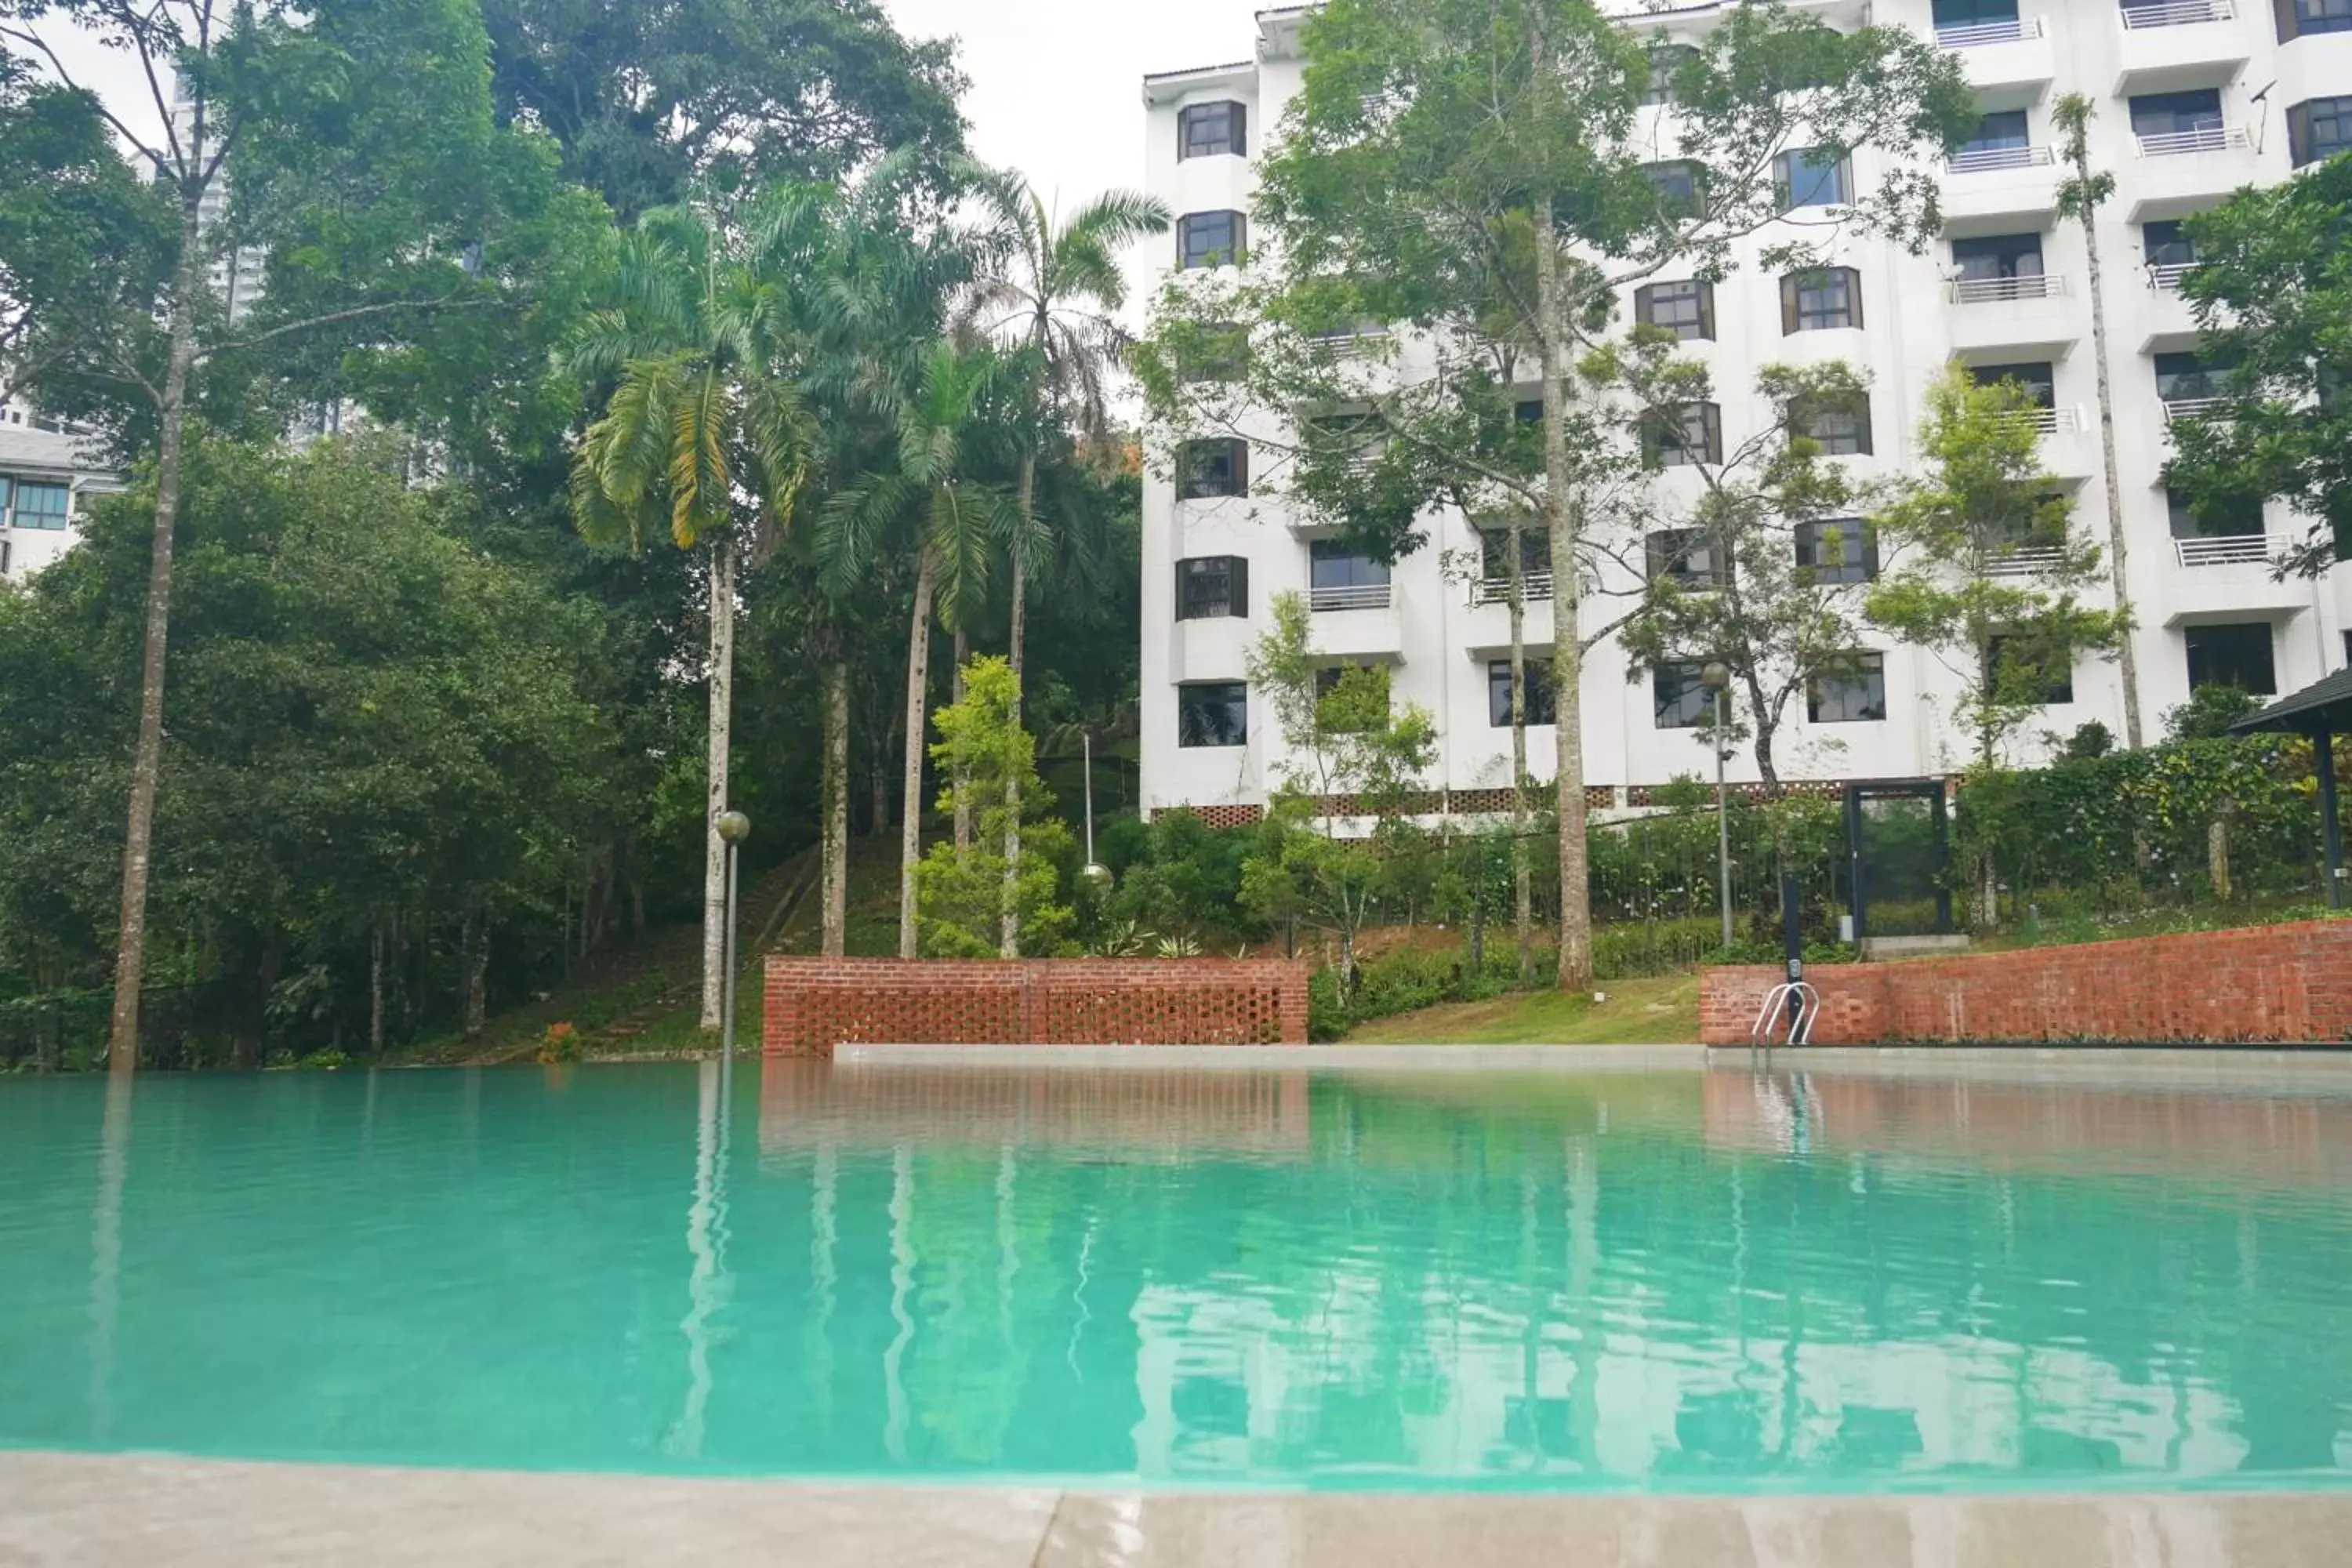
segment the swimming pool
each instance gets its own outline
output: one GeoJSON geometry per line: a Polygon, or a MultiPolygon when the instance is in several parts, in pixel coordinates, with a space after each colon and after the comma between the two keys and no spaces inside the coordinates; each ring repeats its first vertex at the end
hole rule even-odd
{"type": "Polygon", "coordinates": [[[744,1066],[722,1107],[715,1067],[690,1065],[145,1079],[125,1096],[96,1079],[0,1081],[0,1446],[557,1469],[1192,1486],[1686,1491],[2347,1486],[2352,1459],[2352,1087],[2197,1089],[1710,1070],[1451,1074],[744,1066]]]}

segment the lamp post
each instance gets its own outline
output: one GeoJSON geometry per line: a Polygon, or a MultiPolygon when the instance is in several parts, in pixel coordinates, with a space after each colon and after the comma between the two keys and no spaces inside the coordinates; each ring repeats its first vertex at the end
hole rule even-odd
{"type": "Polygon", "coordinates": [[[1078,873],[1081,879],[1098,891],[1108,886],[1112,877],[1108,868],[1097,861],[1095,854],[1090,734],[1082,734],[1085,816],[1085,861],[1078,873]]]}
{"type": "Polygon", "coordinates": [[[1720,661],[1710,660],[1702,667],[1701,682],[1713,692],[1715,723],[1713,739],[1717,765],[1717,798],[1718,823],[1718,873],[1722,945],[1727,952],[1734,945],[1734,921],[1730,877],[1726,770],[1727,694],[1730,678],[1729,668],[1720,661]]]}
{"type": "Polygon", "coordinates": [[[731,1065],[734,1053],[737,979],[738,869],[740,848],[751,829],[748,816],[730,809],[718,815],[712,825],[725,845],[726,897],[723,952],[721,1092],[723,1099],[731,1079],[731,1065]]]}

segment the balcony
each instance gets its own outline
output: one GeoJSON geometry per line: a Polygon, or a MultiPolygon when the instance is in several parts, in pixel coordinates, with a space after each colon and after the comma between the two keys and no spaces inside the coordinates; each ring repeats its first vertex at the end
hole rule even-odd
{"type": "Polygon", "coordinates": [[[2178,565],[2185,569],[2240,565],[2265,565],[2281,557],[2294,542],[2284,535],[2252,534],[2239,536],[2178,538],[2174,540],[2178,565]]]}
{"type": "Polygon", "coordinates": [[[2019,417],[2042,437],[2076,434],[2086,428],[2086,422],[2081,410],[2075,407],[2043,407],[2021,414],[2019,417]]]}
{"type": "Polygon", "coordinates": [[[2196,262],[2179,263],[2153,263],[2146,265],[2145,271],[2151,289],[2160,293],[2178,293],[2182,280],[2188,273],[2194,269],[2196,262]]]}
{"type": "Polygon", "coordinates": [[[1369,610],[1387,610],[1391,606],[1392,587],[1389,583],[1310,589],[1309,611],[1318,614],[1342,613],[1369,610]]]}
{"type": "Polygon", "coordinates": [[[2058,174],[2049,147],[1992,146],[1962,151],[1951,157],[1940,191],[1947,234],[1958,237],[2042,230],[2052,226],[2057,213],[2058,174]]]}
{"type": "Polygon", "coordinates": [[[2033,97],[2054,77],[2054,59],[2042,17],[2036,16],[1937,27],[1937,41],[1941,48],[1957,54],[1969,85],[1980,93],[2012,94],[2019,89],[2033,89],[2033,97]]]}
{"type": "Polygon", "coordinates": [[[2081,312],[2073,305],[2068,279],[2061,275],[2027,275],[2023,276],[1951,279],[1947,296],[1953,306],[1948,320],[1954,353],[1970,360],[2013,353],[2016,360],[2063,357],[2082,334],[2081,312]]]}
{"type": "Polygon", "coordinates": [[[1309,635],[1312,650],[1318,657],[1339,658],[1401,658],[1403,653],[1401,603],[1392,584],[1360,584],[1344,587],[1312,589],[1308,596],[1312,616],[1309,635]]]}
{"type": "Polygon", "coordinates": [[[2028,547],[2012,550],[1996,556],[1985,565],[1987,575],[2010,576],[2035,575],[2054,570],[2063,563],[2063,553],[2059,547],[2028,547]]]}
{"type": "MultiPolygon", "coordinates": [[[[1471,584],[1469,604],[1473,609],[1489,605],[1507,606],[1509,596],[1509,579],[1504,575],[1480,578],[1471,584]]],[[[1540,602],[1549,602],[1554,596],[1555,579],[1550,572],[1530,572],[1521,574],[1522,606],[1540,602]]]]}
{"type": "Polygon", "coordinates": [[[2137,135],[2138,160],[2126,183],[2133,196],[2126,220],[2135,225],[2176,218],[2214,206],[2242,185],[2254,183],[2260,175],[2260,161],[2243,126],[2214,125],[2188,130],[2137,135]]]}
{"type": "Polygon", "coordinates": [[[2115,91],[2118,96],[2185,88],[2215,86],[2234,79],[2249,61],[2246,29],[2236,26],[2237,11],[2232,0],[2170,0],[2164,4],[2126,5],[2120,8],[2120,58],[2115,91]]]}
{"type": "Polygon", "coordinates": [[[2227,406],[2229,399],[2209,395],[2189,395],[2165,398],[2161,401],[2167,426],[2213,417],[2227,406]]]}

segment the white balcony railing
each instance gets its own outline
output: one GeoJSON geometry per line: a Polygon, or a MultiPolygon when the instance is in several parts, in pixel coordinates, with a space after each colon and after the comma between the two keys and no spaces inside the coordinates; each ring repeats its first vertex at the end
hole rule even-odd
{"type": "Polygon", "coordinates": [[[2243,127],[2215,125],[2183,131],[2141,134],[2137,139],[2140,156],[2149,158],[2177,156],[2244,149],[2250,144],[2243,127]]]}
{"type": "Polygon", "coordinates": [[[2005,19],[1962,25],[1940,25],[1936,27],[1937,41],[1943,49],[1953,50],[2025,41],[2042,37],[2042,22],[2039,16],[2026,18],[2005,19]]]}
{"type": "Polygon", "coordinates": [[[1309,596],[1310,612],[1320,613],[1388,609],[1391,601],[1391,588],[1388,583],[1311,589],[1309,596]]]}
{"type": "Polygon", "coordinates": [[[2208,395],[2168,398],[2163,401],[2164,415],[2167,424],[2210,417],[2226,405],[2227,398],[2208,395]]]}
{"type": "MultiPolygon", "coordinates": [[[[1509,582],[1508,577],[1498,575],[1480,579],[1471,584],[1471,607],[1508,604],[1509,582]]],[[[1522,604],[1551,601],[1554,596],[1554,579],[1552,574],[1547,571],[1523,573],[1520,579],[1522,604]]]]}
{"type": "Polygon", "coordinates": [[[2168,0],[2168,4],[2126,5],[2122,9],[2122,23],[2126,31],[2138,31],[2162,27],[2232,20],[2236,15],[2232,0],[2168,0]]]}
{"type": "Polygon", "coordinates": [[[2037,408],[2021,412],[2018,416],[2042,436],[2076,433],[2084,427],[2083,415],[2078,408],[2068,406],[2037,408]]]}
{"type": "Polygon", "coordinates": [[[2152,263],[2147,265],[2146,269],[2151,289],[2161,292],[2170,292],[2179,290],[2181,280],[2197,264],[2193,263],[2152,263]]]}
{"type": "Polygon", "coordinates": [[[1995,557],[1987,563],[1985,570],[1990,575],[2031,575],[2056,569],[2063,559],[2063,550],[2053,547],[2021,548],[1995,557]]]}
{"type": "Polygon", "coordinates": [[[2052,150],[2047,146],[2002,146],[1965,150],[1953,155],[1948,162],[1948,171],[1956,175],[2050,165],[2053,161],[2052,150]]]}
{"type": "Polygon", "coordinates": [[[1950,300],[1961,304],[1993,303],[2062,297],[2068,292],[2063,275],[2033,275],[1953,279],[1950,286],[1950,300]]]}
{"type": "Polygon", "coordinates": [[[2290,541],[2281,536],[2252,534],[2240,536],[2186,538],[2174,540],[2179,564],[2185,569],[2221,565],[2266,563],[2284,552],[2290,541]]]}
{"type": "Polygon", "coordinates": [[[1335,359],[1367,357],[1382,349],[1388,342],[1391,334],[1384,326],[1368,325],[1355,330],[1314,334],[1310,340],[1311,348],[1320,356],[1335,359]]]}

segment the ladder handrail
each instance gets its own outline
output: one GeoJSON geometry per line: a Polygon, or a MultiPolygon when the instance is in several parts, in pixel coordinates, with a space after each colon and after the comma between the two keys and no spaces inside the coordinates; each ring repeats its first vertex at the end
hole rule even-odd
{"type": "Polygon", "coordinates": [[[1792,1047],[1806,1046],[1822,1010],[1822,1000],[1817,989],[1802,980],[1779,983],[1767,994],[1751,1028],[1751,1047],[1760,1045],[1769,1048],[1775,1026],[1789,1002],[1795,1002],[1787,1044],[1792,1047]]]}

